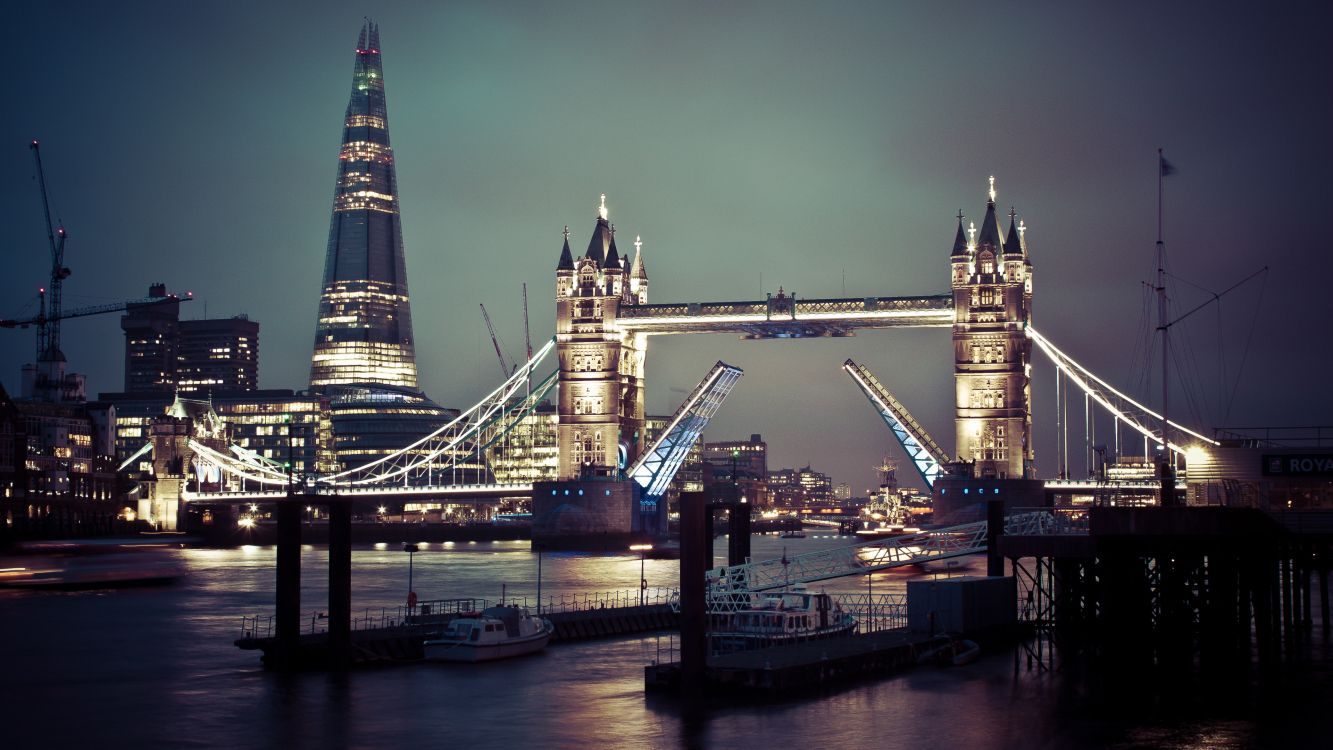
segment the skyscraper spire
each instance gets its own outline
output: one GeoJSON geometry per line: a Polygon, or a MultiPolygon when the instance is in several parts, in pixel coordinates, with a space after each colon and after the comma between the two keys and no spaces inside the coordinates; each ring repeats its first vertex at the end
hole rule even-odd
{"type": "Polygon", "coordinates": [[[389,139],[378,26],[368,20],[359,33],[351,91],[345,116],[310,379],[312,389],[355,384],[417,390],[417,376],[393,155],[389,139]]]}

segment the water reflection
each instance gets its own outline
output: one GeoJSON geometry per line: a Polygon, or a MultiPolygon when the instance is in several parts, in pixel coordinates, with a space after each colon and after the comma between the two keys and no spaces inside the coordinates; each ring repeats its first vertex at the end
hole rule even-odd
{"type": "MultiPolygon", "coordinates": [[[[273,548],[250,548],[186,551],[191,577],[173,588],[66,594],[0,594],[7,747],[131,744],[146,746],[417,747],[462,746],[751,748],[760,744],[818,747],[905,746],[988,748],[1093,746],[1197,748],[1302,744],[1299,729],[1317,726],[1313,719],[1279,720],[1259,710],[1151,710],[1139,702],[1106,710],[1080,677],[1015,670],[1014,654],[993,655],[960,669],[924,669],[758,706],[644,697],[642,668],[657,655],[654,636],[553,646],[537,656],[483,665],[422,664],[361,670],[341,676],[318,673],[286,675],[263,671],[254,653],[235,649],[242,616],[272,612],[273,548]]],[[[433,545],[415,555],[416,587],[422,599],[535,593],[536,557],[524,543],[433,545]]],[[[637,590],[640,557],[627,551],[613,556],[543,553],[543,593],[637,590]]],[[[354,550],[354,610],[398,605],[407,594],[406,554],[393,545],[367,545],[354,550]]],[[[309,546],[302,551],[304,611],[327,608],[327,550],[309,546]]],[[[953,570],[941,565],[883,571],[872,578],[875,593],[901,591],[911,576],[984,573],[985,559],[968,557],[953,570]]],[[[758,559],[848,544],[848,539],[756,537],[751,548],[758,559]]],[[[650,587],[675,587],[679,561],[648,559],[642,563],[650,587]]],[[[1323,689],[1283,695],[1299,716],[1328,698],[1327,667],[1315,680],[1323,689]]],[[[816,585],[832,592],[865,592],[865,577],[816,585]]],[[[725,554],[724,538],[714,550],[725,554]]]]}

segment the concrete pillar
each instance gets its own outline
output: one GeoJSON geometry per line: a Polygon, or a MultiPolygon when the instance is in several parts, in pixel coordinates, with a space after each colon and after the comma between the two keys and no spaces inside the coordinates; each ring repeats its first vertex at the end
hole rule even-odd
{"type": "Polygon", "coordinates": [[[1003,576],[1003,559],[1000,553],[999,544],[999,537],[1003,536],[1004,526],[1004,505],[1002,500],[990,500],[987,504],[987,576],[1003,576]]]}
{"type": "Polygon", "coordinates": [[[279,668],[294,668],[299,643],[300,623],[300,566],[302,499],[298,496],[290,496],[276,503],[277,517],[277,545],[275,603],[276,615],[276,634],[278,642],[279,668]]]}
{"type": "Polygon", "coordinates": [[[682,689],[686,695],[696,694],[704,688],[706,663],[708,619],[705,584],[704,549],[708,549],[711,557],[712,538],[705,535],[705,518],[711,511],[704,493],[682,493],[680,500],[681,563],[680,568],[680,610],[682,689]]]}
{"type": "Polygon", "coordinates": [[[351,642],[351,500],[334,497],[329,504],[329,627],[330,667],[342,668],[350,665],[351,642]]]}
{"type": "Polygon", "coordinates": [[[730,505],[728,530],[729,536],[728,553],[728,565],[744,565],[750,554],[751,528],[750,507],[747,503],[734,502],[730,505]]]}

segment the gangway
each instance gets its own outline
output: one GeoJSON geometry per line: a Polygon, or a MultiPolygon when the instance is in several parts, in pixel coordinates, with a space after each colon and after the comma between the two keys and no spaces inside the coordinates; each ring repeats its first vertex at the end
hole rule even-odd
{"type": "Polygon", "coordinates": [[[951,460],[908,411],[868,369],[849,358],[844,363],[843,368],[867,397],[908,455],[914,467],[928,487],[933,487],[934,483],[943,473],[943,466],[951,460]]]}
{"type": "Polygon", "coordinates": [[[743,373],[742,369],[718,361],[677,410],[658,439],[644,451],[627,473],[642,489],[646,498],[659,498],[664,494],[688,452],[719,408],[743,373]]]}
{"type": "MultiPolygon", "coordinates": [[[[781,559],[757,561],[720,568],[710,588],[715,600],[783,587],[800,583],[807,583],[853,575],[862,575],[881,570],[980,553],[987,550],[988,522],[980,522],[941,528],[854,545],[812,552],[781,559]]],[[[1059,531],[1062,520],[1046,510],[1012,514],[1005,518],[1005,535],[1031,535],[1059,531]]]]}

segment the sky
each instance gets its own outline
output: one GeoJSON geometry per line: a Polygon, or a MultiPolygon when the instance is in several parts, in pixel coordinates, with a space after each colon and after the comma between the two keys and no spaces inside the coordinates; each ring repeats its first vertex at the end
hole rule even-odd
{"type": "MultiPolygon", "coordinates": [[[[1157,222],[1157,148],[1178,168],[1166,182],[1164,222],[1173,311],[1183,313],[1263,267],[1268,270],[1174,327],[1172,414],[1191,427],[1331,425],[1328,261],[1333,99],[1333,12],[1319,4],[1118,3],[547,3],[396,3],[29,3],[11,12],[7,116],[0,123],[0,206],[3,229],[0,318],[33,314],[50,266],[29,141],[39,138],[54,213],[68,229],[66,308],[143,297],[153,281],[194,295],[182,318],[247,316],[260,323],[260,387],[306,387],[341,131],[362,15],[379,22],[421,384],[439,404],[468,407],[501,379],[477,304],[484,302],[511,357],[523,351],[522,284],[527,283],[534,343],[553,335],[554,271],[565,224],[574,248],[585,248],[602,192],[621,237],[642,235],[652,303],[756,299],[781,287],[804,298],[944,294],[958,209],[979,224],[992,174],[1003,213],[1014,207],[1026,224],[1035,282],[1033,324],[1070,355],[1118,387],[1160,403],[1157,367],[1143,358],[1157,222]]],[[[859,490],[874,484],[873,465],[901,450],[839,365],[849,356],[871,367],[948,451],[953,449],[951,347],[947,329],[868,331],[849,339],[743,342],[725,335],[653,337],[648,352],[647,410],[668,415],[718,358],[747,372],[706,433],[710,441],[764,435],[772,467],[810,465],[859,490]]],[[[122,390],[124,340],[115,314],[68,321],[62,332],[71,370],[87,374],[90,394],[122,390]]],[[[1054,472],[1054,372],[1034,353],[1033,402],[1038,474],[1054,472]]],[[[0,382],[13,394],[36,343],[34,330],[0,330],[0,382]]]]}

